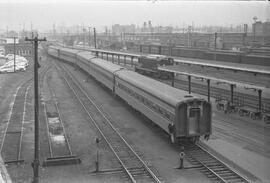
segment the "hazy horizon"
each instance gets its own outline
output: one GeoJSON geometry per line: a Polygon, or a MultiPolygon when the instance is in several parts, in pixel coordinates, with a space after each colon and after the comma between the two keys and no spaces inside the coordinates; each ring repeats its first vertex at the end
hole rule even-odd
{"type": "Polygon", "coordinates": [[[270,19],[270,6],[269,2],[263,1],[155,1],[154,3],[151,1],[97,1],[87,0],[74,2],[70,1],[60,0],[56,2],[51,0],[47,1],[42,0],[38,1],[25,0],[23,1],[14,0],[10,1],[4,0],[0,0],[0,29],[5,30],[7,26],[9,30],[23,30],[23,24],[28,31],[32,23],[33,28],[41,31],[45,30],[52,29],[54,23],[57,26],[64,25],[68,26],[77,24],[81,25],[97,27],[98,29],[115,24],[130,24],[141,25],[146,21],[151,20],[153,26],[162,25],[160,26],[170,25],[175,26],[192,25],[193,22],[196,25],[230,25],[249,24],[253,23],[253,17],[257,16],[259,21],[265,21],[270,19]]]}

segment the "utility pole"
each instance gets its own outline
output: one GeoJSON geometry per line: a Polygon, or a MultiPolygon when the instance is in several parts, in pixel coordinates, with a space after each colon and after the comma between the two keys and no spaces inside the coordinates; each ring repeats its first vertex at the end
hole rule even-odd
{"type": "Polygon", "coordinates": [[[191,47],[191,43],[190,45],[191,39],[190,41],[191,37],[190,35],[191,33],[191,26],[188,26],[188,47],[191,47]]]}
{"type": "Polygon", "coordinates": [[[96,41],[96,28],[94,26],[93,30],[94,28],[94,42],[95,50],[97,48],[96,41]]]}
{"type": "Polygon", "coordinates": [[[89,31],[89,47],[91,47],[91,27],[88,27],[89,31]]]}
{"type": "Polygon", "coordinates": [[[85,50],[86,42],[86,30],[83,26],[83,33],[84,39],[84,43],[83,46],[84,44],[84,48],[85,50]]]}
{"type": "Polygon", "coordinates": [[[34,172],[33,183],[38,183],[39,181],[39,140],[39,118],[38,120],[39,114],[39,105],[38,82],[38,69],[39,65],[38,60],[38,42],[41,41],[46,41],[46,38],[40,39],[37,37],[30,39],[26,37],[25,40],[25,41],[29,41],[34,42],[34,90],[35,106],[34,104],[35,112],[35,155],[34,159],[32,163],[33,171],[34,172]]]}
{"type": "Polygon", "coordinates": [[[246,46],[246,41],[247,33],[248,25],[246,24],[244,24],[244,30],[243,37],[243,41],[242,39],[243,43],[242,42],[243,46],[246,46]]]}
{"type": "Polygon", "coordinates": [[[16,68],[15,70],[16,64],[16,37],[14,37],[14,74],[16,70],[16,68]]]}
{"type": "Polygon", "coordinates": [[[256,36],[255,31],[256,27],[256,23],[258,18],[256,17],[257,16],[253,17],[254,22],[253,27],[253,41],[255,42],[256,41],[256,37],[254,36],[256,36]]]}
{"type": "Polygon", "coordinates": [[[215,32],[214,35],[214,49],[215,53],[214,56],[214,60],[216,60],[216,44],[217,36],[217,32],[215,32]]]}

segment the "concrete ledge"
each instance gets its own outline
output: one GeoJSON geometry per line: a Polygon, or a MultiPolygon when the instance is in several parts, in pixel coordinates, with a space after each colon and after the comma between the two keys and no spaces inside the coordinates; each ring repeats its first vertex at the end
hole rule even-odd
{"type": "Polygon", "coordinates": [[[12,183],[12,181],[8,173],[4,163],[1,156],[0,157],[0,182],[3,183],[1,182],[6,183],[12,183]]]}

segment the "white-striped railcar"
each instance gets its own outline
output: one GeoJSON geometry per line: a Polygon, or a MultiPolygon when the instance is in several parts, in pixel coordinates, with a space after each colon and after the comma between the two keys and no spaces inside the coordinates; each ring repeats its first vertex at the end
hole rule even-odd
{"type": "MultiPolygon", "coordinates": [[[[211,134],[212,128],[212,113],[211,104],[205,100],[192,94],[191,96],[188,92],[174,88],[168,85],[126,69],[120,66],[101,59],[94,56],[89,52],[74,50],[66,48],[59,48],[58,54],[56,57],[69,62],[77,66],[89,74],[108,88],[134,108],[142,113],[170,135],[172,142],[183,139],[189,139],[196,140],[201,136],[207,137],[211,134]]],[[[55,57],[55,49],[53,46],[51,51],[49,47],[48,53],[55,57]]]]}
{"type": "Polygon", "coordinates": [[[77,54],[78,59],[77,61],[77,65],[82,69],[104,85],[112,91],[114,91],[114,73],[122,69],[124,69],[125,68],[104,60],[95,57],[89,52],[81,52],[77,54]]]}
{"type": "Polygon", "coordinates": [[[209,136],[211,133],[211,104],[205,100],[190,94],[185,91],[177,89],[163,83],[141,75],[132,71],[122,70],[116,73],[115,84],[115,93],[126,101],[134,108],[142,113],[164,130],[171,135],[171,140],[174,141],[185,138],[196,140],[202,135],[209,136]]]}

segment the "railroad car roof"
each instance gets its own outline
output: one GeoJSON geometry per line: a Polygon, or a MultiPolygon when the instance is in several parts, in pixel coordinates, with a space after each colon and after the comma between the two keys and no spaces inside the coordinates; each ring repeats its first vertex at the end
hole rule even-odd
{"type": "Polygon", "coordinates": [[[142,58],[155,59],[167,59],[172,58],[164,55],[153,54],[149,54],[147,55],[141,56],[142,58]]]}
{"type": "Polygon", "coordinates": [[[118,77],[130,83],[135,85],[141,89],[156,97],[160,98],[164,101],[165,101],[169,104],[175,106],[180,102],[191,100],[195,98],[199,99],[201,97],[199,97],[195,95],[191,95],[186,91],[174,88],[168,85],[155,80],[137,73],[132,71],[127,70],[123,70],[118,72],[117,73],[118,77]]]}
{"type": "Polygon", "coordinates": [[[81,52],[77,53],[78,57],[82,57],[81,58],[89,60],[89,59],[96,58],[96,56],[92,55],[91,52],[87,51],[79,51],[81,52]]]}
{"type": "Polygon", "coordinates": [[[49,49],[60,49],[60,47],[54,46],[49,46],[49,49]]]}
{"type": "Polygon", "coordinates": [[[81,51],[79,50],[78,50],[67,48],[60,48],[60,51],[70,53],[72,54],[73,53],[75,54],[81,51]]]}
{"type": "Polygon", "coordinates": [[[118,70],[123,69],[124,69],[124,67],[117,65],[102,59],[98,58],[97,58],[90,53],[92,52],[81,52],[77,54],[79,55],[77,56],[79,56],[87,60],[89,60],[93,63],[99,66],[112,73],[118,70]]]}
{"type": "Polygon", "coordinates": [[[98,65],[107,70],[111,72],[112,73],[121,69],[125,69],[124,67],[117,65],[102,59],[97,58],[95,59],[90,60],[97,65],[98,65]]]}

